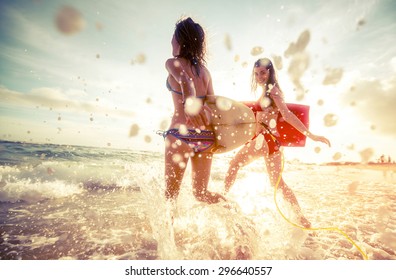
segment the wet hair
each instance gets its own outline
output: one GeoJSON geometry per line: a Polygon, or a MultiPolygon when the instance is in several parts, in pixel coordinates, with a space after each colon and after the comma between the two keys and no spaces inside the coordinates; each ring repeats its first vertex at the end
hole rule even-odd
{"type": "Polygon", "coordinates": [[[206,63],[205,59],[206,55],[206,46],[205,33],[203,29],[199,24],[195,22],[189,17],[184,19],[179,20],[176,24],[174,35],[176,40],[179,44],[181,48],[178,57],[184,58],[191,62],[191,65],[194,66],[197,73],[199,76],[199,68],[206,63]]]}

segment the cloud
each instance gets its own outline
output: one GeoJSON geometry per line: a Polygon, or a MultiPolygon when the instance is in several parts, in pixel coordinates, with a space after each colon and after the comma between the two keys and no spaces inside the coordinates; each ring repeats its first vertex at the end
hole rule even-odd
{"type": "Polygon", "coordinates": [[[363,80],[356,82],[354,86],[350,90],[350,91],[344,94],[341,99],[346,106],[354,106],[354,107],[363,120],[367,121],[374,125],[377,131],[387,134],[396,136],[396,112],[395,108],[396,102],[396,74],[393,77],[387,80],[380,80],[376,79],[372,80],[363,80]]]}
{"type": "Polygon", "coordinates": [[[77,90],[70,90],[66,92],[56,88],[51,88],[45,87],[33,89],[27,93],[23,93],[11,90],[0,85],[0,101],[2,105],[6,104],[15,107],[46,107],[64,112],[73,112],[104,113],[112,116],[125,117],[130,118],[134,116],[133,112],[129,110],[117,108],[115,106],[111,106],[111,103],[105,100],[103,101],[98,100],[94,101],[80,101],[76,99],[76,95],[84,95],[84,92],[77,90]]]}
{"type": "Polygon", "coordinates": [[[396,73],[396,57],[392,57],[392,59],[390,61],[390,65],[393,71],[396,73]]]}
{"type": "Polygon", "coordinates": [[[4,14],[8,22],[8,27],[5,31],[9,37],[13,39],[17,42],[23,44],[25,48],[33,48],[48,54],[58,54],[68,50],[63,41],[59,40],[59,36],[55,37],[51,30],[49,26],[42,26],[34,20],[30,19],[31,15],[23,13],[15,8],[8,6],[4,6],[4,14]]]}
{"type": "MultiPolygon", "coordinates": [[[[130,76],[132,71],[130,63],[130,52],[134,52],[139,51],[132,48],[120,52],[125,54],[120,57],[109,53],[105,43],[100,41],[93,34],[87,33],[80,40],[72,39],[68,36],[58,33],[54,33],[51,25],[46,25],[32,15],[24,13],[12,7],[5,6],[6,22],[9,22],[6,30],[0,30],[0,35],[11,39],[0,42],[0,58],[4,64],[12,70],[22,72],[28,79],[31,78],[33,73],[42,80],[44,80],[56,83],[60,80],[73,82],[77,76],[81,76],[91,88],[95,88],[96,90],[113,89],[117,86],[127,87],[130,83],[130,76]],[[99,54],[100,59],[96,59],[99,54]],[[25,68],[25,72],[20,70],[25,68]],[[3,31],[6,35],[2,35],[3,31]]],[[[148,57],[140,51],[132,61],[141,64],[147,62],[148,57]]]]}

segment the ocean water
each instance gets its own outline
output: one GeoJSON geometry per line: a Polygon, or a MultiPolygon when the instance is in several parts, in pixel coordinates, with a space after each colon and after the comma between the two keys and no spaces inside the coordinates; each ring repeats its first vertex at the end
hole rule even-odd
{"type": "MultiPolygon", "coordinates": [[[[81,259],[168,260],[176,259],[199,260],[253,259],[278,260],[301,259],[342,259],[353,260],[362,259],[362,255],[353,244],[338,232],[329,230],[307,231],[294,227],[280,215],[274,202],[274,190],[269,185],[263,161],[258,161],[241,170],[236,183],[227,197],[229,202],[212,205],[197,202],[191,194],[191,173],[188,165],[177,205],[170,205],[164,200],[163,155],[159,153],[101,148],[21,143],[0,141],[0,260],[12,259],[33,260],[81,259]]],[[[342,229],[370,259],[396,260],[396,175],[379,171],[314,165],[299,165],[286,162],[284,178],[294,190],[304,212],[315,227],[336,227],[342,229]]],[[[222,191],[225,173],[231,155],[215,155],[210,184],[210,190],[222,191]]],[[[284,215],[292,221],[296,221],[293,213],[279,194],[277,200],[284,215]]]]}

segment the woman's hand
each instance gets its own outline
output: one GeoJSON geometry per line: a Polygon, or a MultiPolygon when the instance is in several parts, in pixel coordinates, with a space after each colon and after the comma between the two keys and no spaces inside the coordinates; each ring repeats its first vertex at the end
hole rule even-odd
{"type": "Polygon", "coordinates": [[[186,117],[187,123],[187,125],[191,125],[196,128],[203,129],[210,124],[209,120],[205,112],[205,107],[203,106],[203,102],[199,98],[193,97],[188,97],[184,105],[184,109],[186,117]]]}
{"type": "Polygon", "coordinates": [[[311,133],[307,133],[307,137],[308,137],[313,140],[316,141],[321,142],[328,145],[330,147],[331,147],[331,143],[330,142],[326,137],[317,135],[311,133]]]}

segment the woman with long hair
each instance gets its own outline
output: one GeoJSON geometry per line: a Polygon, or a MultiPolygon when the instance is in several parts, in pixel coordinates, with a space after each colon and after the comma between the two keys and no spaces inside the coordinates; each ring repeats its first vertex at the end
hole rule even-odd
{"type": "Polygon", "coordinates": [[[174,106],[174,110],[169,129],[164,132],[165,144],[165,174],[166,188],[165,195],[168,200],[173,200],[177,198],[188,162],[191,160],[193,193],[197,200],[211,204],[216,203],[225,198],[220,194],[208,191],[212,160],[210,149],[215,142],[215,137],[204,110],[204,101],[207,96],[214,95],[211,75],[205,64],[206,47],[205,32],[201,26],[189,17],[177,22],[171,42],[173,57],[168,59],[165,64],[168,74],[166,85],[171,94],[174,106]]]}
{"type": "Polygon", "coordinates": [[[280,136],[276,128],[276,122],[278,114],[282,114],[283,119],[307,137],[313,140],[322,142],[330,146],[330,141],[325,137],[316,135],[310,132],[300,120],[289,110],[284,100],[283,94],[278,83],[275,70],[271,61],[267,58],[263,58],[255,61],[252,74],[252,91],[256,90],[259,85],[262,89],[262,93],[257,102],[263,110],[256,113],[257,130],[255,137],[242,147],[230,162],[225,181],[225,191],[228,192],[235,181],[239,169],[257,159],[263,157],[265,162],[271,185],[280,189],[286,201],[290,203],[298,217],[300,224],[306,228],[311,227],[311,224],[302,212],[296,197],[291,189],[285,182],[282,177],[282,153],[278,139],[280,136]]]}

